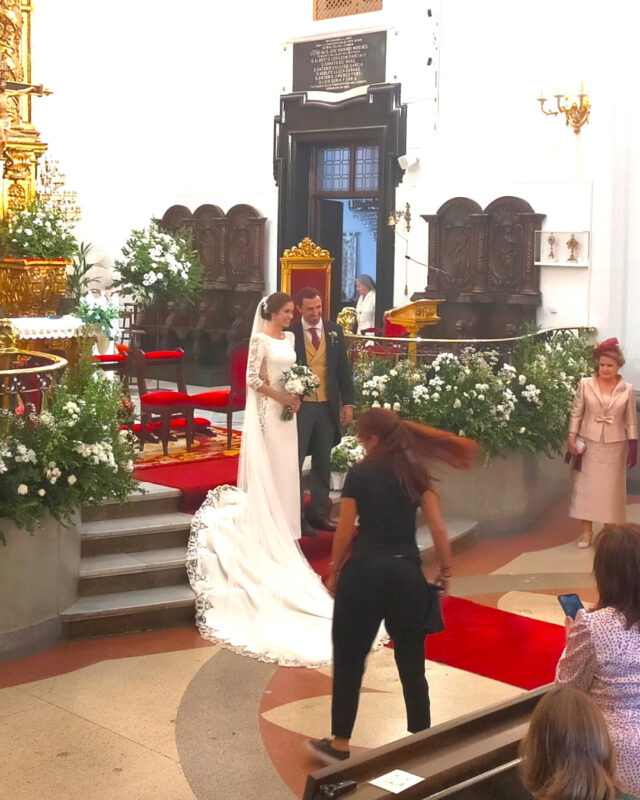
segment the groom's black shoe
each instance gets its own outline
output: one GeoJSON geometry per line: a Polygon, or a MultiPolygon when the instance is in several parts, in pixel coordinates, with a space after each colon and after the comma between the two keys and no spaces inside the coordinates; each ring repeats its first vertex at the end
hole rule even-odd
{"type": "Polygon", "coordinates": [[[309,524],[314,528],[318,530],[331,532],[335,532],[337,529],[337,524],[327,517],[323,517],[325,518],[311,519],[309,520],[309,524]]]}
{"type": "Polygon", "coordinates": [[[301,524],[301,535],[304,537],[316,537],[318,534],[317,530],[309,524],[306,519],[302,519],[301,524]]]}

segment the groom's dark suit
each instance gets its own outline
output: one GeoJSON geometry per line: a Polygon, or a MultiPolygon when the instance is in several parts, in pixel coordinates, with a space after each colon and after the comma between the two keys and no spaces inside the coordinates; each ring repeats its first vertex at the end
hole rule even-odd
{"type": "Polygon", "coordinates": [[[297,415],[299,455],[300,468],[307,454],[313,458],[309,481],[311,498],[307,516],[312,522],[325,519],[327,515],[330,483],[330,455],[332,447],[340,442],[341,434],[341,424],[340,417],[341,405],[354,405],[354,392],[352,372],[347,354],[343,331],[339,325],[322,319],[323,334],[320,347],[316,350],[304,334],[302,321],[298,320],[291,328],[295,338],[295,346],[298,363],[309,366],[323,381],[318,394],[305,398],[297,415]]]}

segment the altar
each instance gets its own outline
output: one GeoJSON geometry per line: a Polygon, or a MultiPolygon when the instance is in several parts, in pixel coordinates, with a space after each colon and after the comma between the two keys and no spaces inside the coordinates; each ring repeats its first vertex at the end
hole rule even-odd
{"type": "Polygon", "coordinates": [[[87,325],[80,319],[71,315],[65,315],[59,318],[37,317],[17,317],[9,320],[17,332],[17,345],[20,349],[61,355],[71,364],[76,363],[83,347],[90,351],[96,337],[96,326],[87,325]]]}

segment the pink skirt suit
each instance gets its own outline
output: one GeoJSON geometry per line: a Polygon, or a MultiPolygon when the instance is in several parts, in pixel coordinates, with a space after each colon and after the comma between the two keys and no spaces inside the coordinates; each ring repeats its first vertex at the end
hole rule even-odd
{"type": "Polygon", "coordinates": [[[582,379],[576,393],[571,414],[569,433],[576,433],[584,439],[586,444],[580,470],[572,470],[571,477],[569,515],[576,519],[618,524],[625,522],[626,506],[626,464],[628,439],[638,439],[638,423],[634,387],[620,378],[610,395],[603,395],[594,376],[582,379]]]}

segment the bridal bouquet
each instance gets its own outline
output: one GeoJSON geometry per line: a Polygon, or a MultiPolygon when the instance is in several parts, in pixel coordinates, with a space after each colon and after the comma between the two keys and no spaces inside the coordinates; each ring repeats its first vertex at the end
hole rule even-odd
{"type": "MultiPolygon", "coordinates": [[[[300,396],[302,398],[315,392],[320,385],[320,381],[306,365],[302,365],[296,364],[289,369],[284,371],[283,376],[283,390],[289,393],[300,396]]],[[[285,421],[293,420],[293,414],[287,405],[286,405],[280,418],[285,421]]]]}

